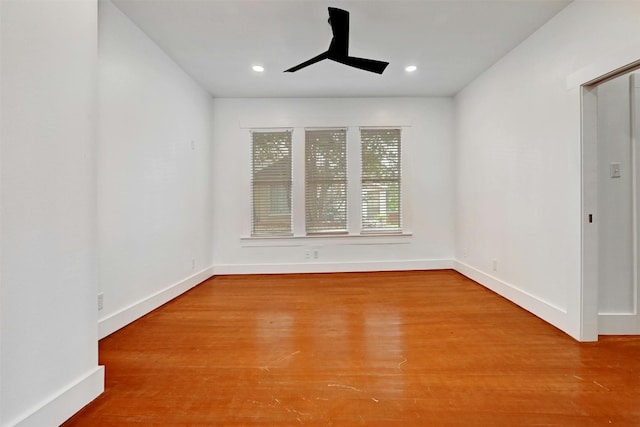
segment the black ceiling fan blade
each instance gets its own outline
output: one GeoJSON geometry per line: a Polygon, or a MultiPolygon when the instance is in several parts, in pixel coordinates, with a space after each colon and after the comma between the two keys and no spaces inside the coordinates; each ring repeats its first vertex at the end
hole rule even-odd
{"type": "Polygon", "coordinates": [[[313,64],[325,59],[329,58],[328,52],[325,52],[321,54],[304,62],[284,71],[285,72],[294,72],[313,64]]]}
{"type": "Polygon", "coordinates": [[[349,12],[338,8],[329,7],[329,24],[331,25],[333,36],[328,50],[332,55],[341,56],[348,56],[349,40],[349,12]]]}
{"type": "Polygon", "coordinates": [[[352,67],[379,74],[382,74],[386,68],[390,64],[387,62],[363,58],[347,56],[348,57],[338,58],[331,57],[329,58],[335,61],[352,67]]]}

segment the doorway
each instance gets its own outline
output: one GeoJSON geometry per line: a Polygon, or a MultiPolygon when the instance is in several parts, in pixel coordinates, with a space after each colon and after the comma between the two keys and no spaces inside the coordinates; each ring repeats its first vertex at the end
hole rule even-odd
{"type": "MultiPolygon", "coordinates": [[[[597,334],[603,335],[640,334],[640,325],[638,281],[639,208],[640,174],[639,150],[637,144],[640,140],[640,73],[636,70],[621,74],[589,86],[583,87],[583,192],[585,207],[590,206],[584,219],[586,223],[583,229],[584,248],[594,265],[583,265],[583,272],[596,282],[597,334]]],[[[582,262],[589,262],[588,255],[582,262]]]]}

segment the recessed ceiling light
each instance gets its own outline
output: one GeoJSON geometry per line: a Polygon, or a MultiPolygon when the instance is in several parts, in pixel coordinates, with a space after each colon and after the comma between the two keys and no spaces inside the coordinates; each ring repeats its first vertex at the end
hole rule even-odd
{"type": "Polygon", "coordinates": [[[405,71],[409,72],[413,72],[417,70],[417,66],[413,65],[412,65],[405,67],[405,71]]]}
{"type": "Polygon", "coordinates": [[[252,68],[255,72],[262,72],[264,71],[264,67],[260,65],[253,65],[252,68]]]}

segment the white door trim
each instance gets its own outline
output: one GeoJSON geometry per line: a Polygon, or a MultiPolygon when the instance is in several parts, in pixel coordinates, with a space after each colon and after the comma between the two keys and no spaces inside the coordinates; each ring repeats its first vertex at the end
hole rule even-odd
{"type": "Polygon", "coordinates": [[[598,341],[598,269],[599,261],[598,250],[597,171],[597,88],[593,86],[582,86],[581,91],[581,196],[582,201],[581,230],[581,264],[580,341],[598,341]]]}
{"type": "Polygon", "coordinates": [[[640,45],[634,44],[621,49],[569,75],[566,80],[567,89],[572,90],[580,87],[581,117],[581,255],[580,326],[580,341],[598,341],[598,281],[597,182],[597,84],[640,67],[640,45]]]}

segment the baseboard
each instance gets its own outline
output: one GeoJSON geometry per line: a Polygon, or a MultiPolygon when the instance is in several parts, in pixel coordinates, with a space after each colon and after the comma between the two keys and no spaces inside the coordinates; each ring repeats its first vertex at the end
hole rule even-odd
{"type": "Polygon", "coordinates": [[[509,300],[559,329],[566,332],[568,331],[568,320],[566,311],[520,289],[515,286],[483,272],[477,269],[459,261],[454,261],[454,269],[465,276],[509,300]]]}
{"type": "Polygon", "coordinates": [[[239,274],[276,274],[301,273],[355,272],[382,271],[425,270],[448,269],[453,268],[453,260],[449,259],[437,259],[433,260],[424,259],[420,260],[388,261],[358,262],[338,262],[320,263],[280,264],[238,264],[214,265],[214,275],[239,274]]]}
{"type": "Polygon", "coordinates": [[[420,259],[413,260],[376,261],[370,262],[344,262],[283,264],[237,264],[215,265],[199,272],[99,321],[99,339],[103,338],[150,312],[214,275],[241,274],[272,274],[350,272],[430,270],[445,269],[453,269],[502,296],[565,332],[569,329],[566,311],[497,278],[459,261],[448,259],[420,259]]]}
{"type": "Polygon", "coordinates": [[[96,368],[74,383],[65,388],[59,393],[38,406],[32,411],[29,414],[7,424],[8,426],[29,427],[58,426],[71,417],[77,412],[101,394],[104,390],[104,366],[97,366],[96,368]]]}
{"type": "Polygon", "coordinates": [[[640,331],[640,324],[638,324],[637,315],[632,313],[600,313],[598,316],[598,335],[637,335],[640,331]]]}
{"type": "Polygon", "coordinates": [[[98,325],[99,331],[99,339],[103,338],[131,323],[173,299],[209,278],[213,275],[213,267],[208,267],[154,294],[100,320],[98,325]]]}

